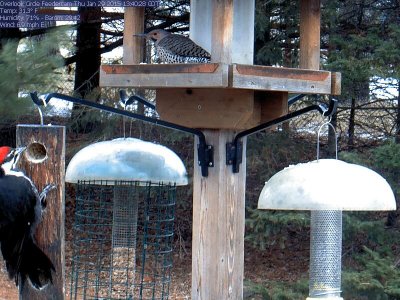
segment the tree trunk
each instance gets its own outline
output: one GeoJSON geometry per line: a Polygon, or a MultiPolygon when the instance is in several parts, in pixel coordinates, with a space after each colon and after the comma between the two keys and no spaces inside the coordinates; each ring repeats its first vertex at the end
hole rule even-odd
{"type": "Polygon", "coordinates": [[[352,148],[354,146],[354,142],[355,124],[355,108],[356,102],[355,97],[352,97],[351,102],[351,107],[349,120],[348,137],[348,144],[349,148],[352,148]]]}
{"type": "MultiPolygon", "coordinates": [[[[94,95],[95,89],[99,88],[99,70],[101,62],[100,45],[101,15],[101,7],[79,7],[78,9],[80,16],[80,22],[77,29],[77,37],[76,41],[77,55],[74,90],[77,97],[84,98],[88,98],[98,100],[99,95],[94,95]]],[[[78,105],[74,105],[71,118],[73,123],[71,125],[72,130],[77,133],[86,133],[92,131],[97,122],[88,116],[88,109],[78,105]]]]}

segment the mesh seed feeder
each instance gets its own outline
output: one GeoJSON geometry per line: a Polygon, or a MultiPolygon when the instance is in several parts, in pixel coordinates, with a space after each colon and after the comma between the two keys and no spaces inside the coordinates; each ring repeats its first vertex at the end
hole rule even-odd
{"type": "Polygon", "coordinates": [[[357,211],[396,210],[396,203],[393,193],[389,185],[383,177],[368,168],[334,159],[320,159],[311,162],[288,167],[274,175],[265,185],[260,195],[258,205],[258,209],[289,210],[311,210],[310,265],[309,295],[308,300],[323,299],[339,300],[341,291],[341,260],[342,238],[342,211],[357,211]]]}
{"type": "Polygon", "coordinates": [[[175,153],[163,146],[131,138],[94,143],[82,149],[73,157],[66,171],[66,181],[77,184],[75,215],[73,230],[73,246],[70,299],[168,299],[172,256],[173,235],[176,194],[176,186],[188,184],[185,166],[175,153]]]}

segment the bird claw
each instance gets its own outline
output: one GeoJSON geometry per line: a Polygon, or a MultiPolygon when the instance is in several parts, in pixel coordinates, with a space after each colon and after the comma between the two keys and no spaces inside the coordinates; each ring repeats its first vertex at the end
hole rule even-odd
{"type": "Polygon", "coordinates": [[[52,184],[49,184],[45,186],[39,196],[42,209],[45,209],[47,205],[46,197],[48,193],[49,192],[54,189],[56,189],[56,185],[52,184]]]}

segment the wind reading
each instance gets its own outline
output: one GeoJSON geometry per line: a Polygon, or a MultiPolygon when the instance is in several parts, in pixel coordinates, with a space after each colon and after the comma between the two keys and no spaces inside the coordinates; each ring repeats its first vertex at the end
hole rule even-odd
{"type": "Polygon", "coordinates": [[[159,6],[160,1],[142,0],[135,1],[133,0],[96,0],[74,1],[64,1],[60,0],[56,1],[21,1],[0,1],[0,28],[26,28],[30,29],[39,28],[44,28],[55,25],[54,21],[69,21],[76,22],[80,21],[80,16],[76,10],[59,10],[58,8],[95,7],[154,7],[159,6]]]}

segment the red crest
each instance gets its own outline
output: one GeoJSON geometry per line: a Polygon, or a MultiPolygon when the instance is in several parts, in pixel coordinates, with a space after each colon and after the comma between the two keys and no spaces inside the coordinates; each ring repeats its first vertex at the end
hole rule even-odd
{"type": "Polygon", "coordinates": [[[3,164],[4,161],[7,156],[10,152],[11,151],[11,147],[6,146],[2,146],[1,148],[0,146],[0,165],[3,164]]]}

